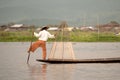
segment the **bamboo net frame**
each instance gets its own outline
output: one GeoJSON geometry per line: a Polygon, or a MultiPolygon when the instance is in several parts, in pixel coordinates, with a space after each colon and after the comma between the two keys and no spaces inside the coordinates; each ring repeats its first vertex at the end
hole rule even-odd
{"type": "MultiPolygon", "coordinates": [[[[52,46],[50,53],[50,56],[49,54],[48,59],[62,59],[62,60],[66,59],[70,59],[74,60],[75,58],[74,49],[73,51],[72,43],[68,41],[69,42],[64,42],[64,38],[66,35],[67,34],[68,34],[68,31],[64,29],[68,27],[65,23],[64,21],[62,26],[61,24],[58,32],[57,30],[57,34],[56,32],[57,35],[55,36],[57,37],[58,34],[59,36],[61,33],[61,41],[60,42],[56,42],[56,39],[55,40],[55,41],[52,46]]],[[[67,37],[68,39],[68,36],[71,36],[69,35],[67,35],[67,37]]]]}

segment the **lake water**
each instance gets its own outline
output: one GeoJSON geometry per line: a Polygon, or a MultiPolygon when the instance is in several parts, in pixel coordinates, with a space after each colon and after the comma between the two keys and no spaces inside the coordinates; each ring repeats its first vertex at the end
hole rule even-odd
{"type": "MultiPolygon", "coordinates": [[[[36,61],[36,59],[41,58],[41,49],[37,49],[37,51],[31,55],[29,63],[29,65],[26,64],[26,60],[28,55],[27,53],[27,49],[29,48],[30,43],[28,42],[0,42],[0,80],[120,80],[120,63],[106,63],[108,64],[102,63],[92,63],[86,64],[88,63],[74,64],[51,64],[39,62],[36,61]]],[[[110,57],[120,57],[120,44],[119,42],[111,43],[103,43],[99,42],[101,43],[73,43],[73,47],[75,55],[77,59],[89,58],[93,58],[110,57]]],[[[48,54],[51,48],[52,44],[53,43],[47,43],[47,50],[48,54]]]]}

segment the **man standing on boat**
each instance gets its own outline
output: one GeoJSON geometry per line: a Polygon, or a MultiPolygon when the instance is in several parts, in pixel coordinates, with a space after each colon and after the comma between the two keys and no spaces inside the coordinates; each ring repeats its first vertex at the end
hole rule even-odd
{"type": "Polygon", "coordinates": [[[29,55],[31,51],[32,52],[33,52],[39,47],[43,48],[42,49],[42,59],[45,60],[46,58],[47,53],[46,52],[46,42],[48,39],[49,38],[55,38],[55,36],[50,34],[47,30],[48,30],[49,27],[45,26],[42,28],[41,29],[39,33],[34,32],[34,36],[38,38],[38,40],[31,45],[28,51],[29,55]]]}

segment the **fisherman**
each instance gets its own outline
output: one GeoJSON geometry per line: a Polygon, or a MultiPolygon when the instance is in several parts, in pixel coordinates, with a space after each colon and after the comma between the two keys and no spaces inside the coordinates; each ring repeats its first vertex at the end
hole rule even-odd
{"type": "Polygon", "coordinates": [[[46,52],[46,42],[48,39],[49,38],[55,38],[55,36],[50,34],[47,30],[48,30],[49,27],[45,26],[42,28],[41,29],[39,33],[34,32],[34,36],[38,38],[38,40],[31,45],[28,51],[29,55],[31,51],[32,52],[33,52],[39,47],[43,48],[42,49],[42,59],[45,60],[46,58],[47,53],[46,52]]]}

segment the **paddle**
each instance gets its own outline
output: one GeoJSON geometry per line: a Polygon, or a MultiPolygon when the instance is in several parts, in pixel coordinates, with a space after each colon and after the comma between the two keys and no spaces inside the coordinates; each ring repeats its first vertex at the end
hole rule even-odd
{"type": "MultiPolygon", "coordinates": [[[[31,40],[30,47],[32,46],[33,37],[34,29],[33,31],[34,26],[31,26],[31,32],[32,32],[31,36],[31,40]]],[[[29,64],[30,52],[28,53],[27,64],[29,64]]]]}
{"type": "Polygon", "coordinates": [[[28,53],[27,64],[29,64],[30,52],[28,53]]]}

